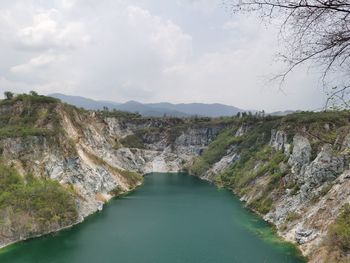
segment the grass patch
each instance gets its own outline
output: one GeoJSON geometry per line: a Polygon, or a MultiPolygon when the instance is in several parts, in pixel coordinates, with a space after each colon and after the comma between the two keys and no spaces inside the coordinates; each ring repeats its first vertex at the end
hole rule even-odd
{"type": "Polygon", "coordinates": [[[37,136],[43,136],[54,135],[55,133],[54,131],[47,129],[43,128],[39,128],[27,126],[8,126],[0,128],[0,138],[11,138],[18,137],[37,136]]]}
{"type": "Polygon", "coordinates": [[[272,209],[273,205],[273,201],[271,197],[266,197],[262,196],[252,201],[249,205],[249,207],[256,211],[257,211],[262,214],[266,214],[272,209]]]}
{"type": "Polygon", "coordinates": [[[143,179],[142,175],[138,174],[138,173],[126,170],[120,170],[122,169],[113,168],[115,169],[126,179],[129,185],[133,188],[140,184],[143,180],[143,179]]]}
{"type": "Polygon", "coordinates": [[[40,136],[48,136],[55,135],[62,131],[60,127],[60,118],[55,110],[59,102],[57,99],[49,97],[38,95],[18,94],[11,99],[1,100],[0,104],[3,108],[0,118],[0,138],[13,137],[40,136]]]}
{"type": "Polygon", "coordinates": [[[126,136],[126,137],[119,140],[120,144],[124,146],[125,147],[129,148],[133,148],[144,149],[145,147],[145,145],[142,137],[140,133],[136,134],[134,134],[126,136]]]}
{"type": "MultiPolygon", "coordinates": [[[[327,240],[326,242],[330,252],[329,255],[329,260],[335,260],[334,262],[347,262],[346,257],[350,251],[350,206],[347,202],[343,207],[341,212],[339,216],[336,220],[330,227],[327,236],[327,240]]],[[[330,262],[332,261],[325,261],[330,262]]]]}
{"type": "Polygon", "coordinates": [[[63,187],[56,181],[48,179],[41,179],[28,175],[24,178],[17,173],[14,169],[0,164],[0,213],[3,217],[8,218],[10,223],[6,223],[0,224],[0,228],[5,233],[10,232],[23,234],[24,236],[33,232],[49,231],[60,227],[69,225],[77,221],[78,215],[74,195],[72,191],[63,187]]]}
{"type": "Polygon", "coordinates": [[[301,218],[301,215],[299,213],[295,212],[289,212],[286,218],[286,222],[292,222],[297,220],[297,219],[301,218]]]}
{"type": "Polygon", "coordinates": [[[203,154],[198,158],[196,160],[190,169],[190,173],[194,174],[199,176],[204,174],[213,164],[221,159],[227,152],[230,146],[240,141],[240,138],[234,136],[237,129],[237,127],[231,127],[233,128],[228,128],[219,133],[219,134],[209,146],[207,150],[205,150],[203,154]]]}
{"type": "Polygon", "coordinates": [[[8,99],[0,100],[0,106],[3,105],[13,105],[19,101],[31,104],[55,104],[60,102],[60,100],[52,97],[40,95],[36,94],[37,95],[25,94],[18,94],[13,97],[14,98],[8,99]]]}

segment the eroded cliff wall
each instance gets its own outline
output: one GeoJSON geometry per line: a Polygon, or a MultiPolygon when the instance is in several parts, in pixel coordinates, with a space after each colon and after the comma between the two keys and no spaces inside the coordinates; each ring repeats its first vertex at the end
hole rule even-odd
{"type": "Polygon", "coordinates": [[[7,187],[0,197],[0,247],[10,243],[58,230],[83,221],[85,217],[101,209],[105,203],[114,196],[131,190],[141,184],[143,174],[153,172],[176,172],[182,170],[185,163],[202,152],[214,138],[223,126],[207,120],[203,122],[168,118],[157,119],[151,118],[142,118],[137,115],[100,112],[90,112],[63,104],[56,100],[42,96],[36,97],[26,95],[0,104],[0,159],[2,167],[11,169],[11,176],[15,179],[13,183],[6,179],[11,177],[3,172],[2,178],[7,187]],[[54,188],[60,193],[67,192],[66,204],[61,204],[76,210],[67,217],[65,211],[49,208],[50,204],[43,197],[24,207],[21,204],[25,201],[13,197],[21,191],[24,197],[35,194],[29,181],[33,176],[37,185],[47,181],[59,183],[61,187],[54,188]],[[17,202],[10,202],[10,195],[17,202]],[[17,220],[21,217],[29,220],[17,220]],[[37,212],[33,207],[38,206],[37,212]],[[18,178],[17,173],[23,178],[18,178]],[[33,208],[36,212],[32,213],[33,208]]]}
{"type": "Polygon", "coordinates": [[[339,229],[350,229],[346,221],[350,196],[350,171],[349,167],[350,131],[350,112],[300,113],[282,117],[268,117],[251,116],[213,119],[203,118],[180,119],[176,118],[144,118],[134,114],[115,112],[90,112],[67,105],[51,98],[26,96],[0,102],[0,181],[9,187],[0,188],[0,246],[65,228],[82,221],[85,217],[101,209],[104,203],[116,195],[130,191],[142,183],[142,174],[153,172],[174,172],[187,170],[192,174],[230,189],[242,198],[248,206],[274,225],[281,237],[297,244],[305,255],[313,262],[345,262],[349,260],[346,244],[350,244],[350,236],[341,236],[345,241],[339,239],[339,229]],[[49,210],[42,194],[48,188],[53,195],[46,195],[53,205],[49,210]],[[26,197],[35,194],[35,202],[22,202],[26,197]],[[12,202],[10,196],[21,196],[12,202]],[[61,205],[54,200],[62,200],[61,205]]]}
{"type": "Polygon", "coordinates": [[[349,112],[331,112],[329,113],[302,113],[276,119],[270,118],[243,123],[240,128],[233,126],[224,131],[217,138],[209,147],[207,151],[193,163],[190,169],[192,173],[223,186],[230,188],[246,202],[248,207],[259,213],[268,221],[275,225],[280,236],[287,240],[297,244],[305,255],[309,257],[311,262],[348,262],[347,248],[342,244],[350,241],[346,233],[350,229],[350,225],[343,224],[344,229],[334,233],[333,238],[330,232],[335,231],[340,217],[344,214],[343,210],[350,201],[349,139],[350,137],[349,112]],[[218,154],[212,149],[212,145],[219,145],[227,150],[218,154]],[[335,235],[345,240],[333,240],[335,235]],[[203,173],[202,166],[206,167],[203,173]],[[224,138],[219,137],[224,134],[224,138]]]}

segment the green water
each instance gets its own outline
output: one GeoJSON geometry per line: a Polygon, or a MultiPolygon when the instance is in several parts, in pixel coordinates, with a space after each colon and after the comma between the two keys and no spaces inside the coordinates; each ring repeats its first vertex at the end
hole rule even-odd
{"type": "Polygon", "coordinates": [[[70,229],[53,235],[16,244],[0,251],[0,262],[23,263],[85,263],[92,262],[103,263],[107,262],[134,263],[250,263],[263,263],[304,262],[290,245],[281,242],[274,236],[270,227],[264,222],[244,208],[239,200],[226,190],[220,190],[213,186],[194,177],[181,174],[153,174],[145,177],[145,184],[134,192],[124,197],[114,200],[107,205],[103,211],[88,218],[85,222],[70,229]]]}

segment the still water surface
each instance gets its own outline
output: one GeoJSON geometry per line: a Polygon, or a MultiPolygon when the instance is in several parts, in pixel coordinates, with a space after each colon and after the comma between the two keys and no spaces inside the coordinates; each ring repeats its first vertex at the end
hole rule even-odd
{"type": "Polygon", "coordinates": [[[125,263],[258,263],[295,263],[304,262],[293,247],[278,240],[273,233],[269,225],[244,208],[241,202],[227,190],[219,189],[212,185],[197,178],[182,174],[161,174],[157,173],[146,176],[144,185],[129,195],[116,199],[106,205],[104,210],[88,218],[85,222],[70,229],[53,235],[16,244],[0,251],[0,263],[87,263],[91,262],[104,263],[116,262],[125,263]]]}

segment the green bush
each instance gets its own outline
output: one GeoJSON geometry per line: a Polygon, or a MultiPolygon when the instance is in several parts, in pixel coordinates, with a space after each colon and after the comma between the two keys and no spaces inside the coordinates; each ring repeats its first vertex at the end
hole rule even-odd
{"type": "Polygon", "coordinates": [[[328,245],[331,249],[338,249],[344,253],[349,253],[350,251],[350,207],[349,203],[346,203],[343,207],[341,212],[339,216],[335,222],[330,226],[327,237],[328,245]]]}
{"type": "Polygon", "coordinates": [[[53,135],[55,132],[49,129],[24,126],[8,126],[6,127],[0,128],[0,138],[13,137],[17,137],[36,136],[40,136],[53,135]]]}
{"type": "Polygon", "coordinates": [[[131,187],[132,188],[136,187],[139,183],[143,181],[143,179],[142,175],[138,174],[138,173],[126,170],[117,169],[120,174],[128,181],[128,183],[131,187]]]}
{"type": "Polygon", "coordinates": [[[53,103],[55,104],[60,102],[60,100],[56,98],[40,95],[37,94],[37,93],[34,93],[30,94],[18,94],[4,100],[0,101],[0,105],[12,105],[20,101],[24,102],[28,104],[40,104],[45,103],[49,104],[53,103]]]}
{"type": "Polygon", "coordinates": [[[270,180],[267,187],[271,190],[280,182],[280,179],[286,174],[281,172],[279,166],[281,162],[286,160],[286,156],[282,152],[278,151],[274,151],[270,146],[259,146],[262,147],[259,151],[255,152],[248,150],[242,154],[245,154],[245,158],[242,158],[235,163],[221,175],[223,181],[229,182],[229,186],[235,189],[239,192],[243,190],[249,184],[254,180],[259,177],[264,176],[269,176],[270,180]],[[257,164],[261,165],[256,169],[257,164]]]}
{"type": "MultiPolygon", "coordinates": [[[[22,215],[30,219],[27,219],[35,224],[44,231],[50,230],[50,227],[55,226],[66,226],[76,221],[78,216],[74,195],[74,193],[60,185],[56,180],[34,178],[33,176],[29,175],[25,178],[21,176],[12,168],[0,165],[0,213],[6,210],[12,211],[12,218],[15,220],[19,220],[22,215]]],[[[19,225],[13,225],[14,229],[22,227],[19,225]]]]}
{"type": "Polygon", "coordinates": [[[266,214],[271,210],[273,205],[273,201],[272,198],[268,197],[260,197],[252,201],[249,205],[249,207],[257,211],[262,214],[266,214]]]}
{"type": "Polygon", "coordinates": [[[55,109],[58,104],[59,100],[49,97],[37,95],[32,95],[22,94],[12,97],[14,98],[0,101],[0,106],[5,105],[12,105],[14,110],[1,112],[0,121],[0,137],[14,137],[37,136],[44,136],[55,135],[61,131],[60,125],[60,118],[55,109]]]}
{"type": "Polygon", "coordinates": [[[119,142],[125,147],[131,148],[135,148],[144,149],[145,147],[142,136],[141,136],[137,134],[131,134],[133,135],[129,135],[124,138],[120,139],[119,142]]]}
{"type": "Polygon", "coordinates": [[[294,212],[289,212],[286,218],[286,222],[292,222],[300,218],[302,216],[298,213],[294,212]]]}
{"type": "Polygon", "coordinates": [[[329,123],[333,123],[339,125],[343,125],[348,123],[350,115],[350,111],[337,111],[315,112],[303,112],[291,114],[284,117],[283,116],[282,122],[300,126],[300,125],[311,124],[313,123],[322,126],[325,124],[329,123]]]}
{"type": "Polygon", "coordinates": [[[219,134],[215,139],[204,152],[203,155],[196,159],[194,163],[190,169],[190,172],[196,175],[203,175],[214,163],[218,161],[226,154],[229,147],[240,140],[240,139],[234,136],[237,128],[228,128],[219,133],[219,134]]]}
{"type": "Polygon", "coordinates": [[[200,158],[198,158],[190,168],[190,173],[200,176],[200,175],[204,175],[206,171],[210,169],[210,164],[207,163],[204,159],[200,158]]]}

